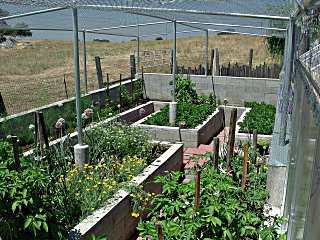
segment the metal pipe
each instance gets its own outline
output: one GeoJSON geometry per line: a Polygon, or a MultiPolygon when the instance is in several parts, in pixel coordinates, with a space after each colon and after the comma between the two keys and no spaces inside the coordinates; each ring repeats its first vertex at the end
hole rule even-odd
{"type": "Polygon", "coordinates": [[[105,35],[120,36],[126,37],[130,37],[134,38],[138,36],[131,35],[119,34],[111,33],[107,33],[97,32],[89,30],[86,30],[86,33],[100,34],[105,35]]]}
{"type": "Polygon", "coordinates": [[[18,18],[29,16],[31,16],[39,14],[47,13],[61,10],[67,9],[67,7],[56,7],[58,8],[53,8],[49,9],[36,11],[25,13],[13,15],[10,16],[0,17],[0,20],[8,20],[18,18]]]}
{"type": "Polygon", "coordinates": [[[140,72],[140,37],[137,37],[137,68],[136,70],[138,75],[140,72]]]}
{"type": "Polygon", "coordinates": [[[205,32],[205,75],[208,76],[208,52],[209,38],[208,40],[209,36],[208,31],[207,29],[205,32]]]}
{"type": "Polygon", "coordinates": [[[76,104],[77,125],[78,139],[78,143],[79,145],[83,145],[82,127],[81,110],[81,102],[80,81],[80,75],[79,60],[78,29],[78,17],[77,8],[72,8],[73,24],[73,36],[74,56],[74,76],[75,84],[76,104]]]}
{"type": "Polygon", "coordinates": [[[116,29],[127,28],[142,26],[158,25],[163,24],[169,23],[172,21],[164,21],[162,22],[154,22],[138,24],[126,25],[119,26],[113,27],[104,28],[94,29],[90,29],[88,30],[95,31],[112,30],[116,29]]]}
{"type": "Polygon", "coordinates": [[[176,68],[177,70],[176,61],[176,22],[174,19],[173,24],[173,56],[172,61],[173,61],[172,65],[173,81],[173,94],[172,101],[175,102],[176,102],[176,98],[175,94],[176,88],[176,68]]]}
{"type": "Polygon", "coordinates": [[[220,26],[235,27],[242,28],[257,29],[266,30],[283,31],[287,31],[287,29],[283,28],[266,27],[260,26],[243,25],[235,24],[216,23],[208,22],[203,22],[185,21],[177,21],[177,23],[187,23],[192,24],[209,25],[220,26]]]}
{"type": "MultiPolygon", "coordinates": [[[[278,16],[272,16],[260,14],[253,14],[231,13],[222,12],[206,11],[195,10],[185,9],[168,9],[164,8],[142,7],[132,7],[134,6],[126,7],[122,6],[102,5],[81,5],[81,7],[99,8],[103,8],[108,9],[115,11],[120,11],[134,14],[145,15],[140,12],[147,12],[145,11],[153,12],[151,11],[161,13],[161,12],[180,13],[198,14],[201,15],[222,16],[229,17],[246,18],[257,19],[278,20],[285,21],[289,21],[290,17],[278,16]]],[[[165,19],[151,14],[147,14],[148,16],[157,18],[161,19],[165,19]]],[[[165,20],[169,20],[171,19],[167,19],[165,20]]]]}
{"type": "Polygon", "coordinates": [[[285,76],[283,86],[282,107],[280,130],[279,138],[280,142],[279,144],[282,146],[286,145],[286,137],[287,127],[288,111],[289,97],[289,93],[291,78],[292,69],[294,53],[295,31],[295,26],[294,19],[290,18],[288,34],[286,41],[287,45],[286,51],[285,72],[285,76]]]}
{"type": "Polygon", "coordinates": [[[84,78],[85,90],[85,94],[89,93],[88,92],[87,75],[87,68],[86,51],[86,34],[85,30],[82,31],[83,35],[83,68],[84,78]]]}

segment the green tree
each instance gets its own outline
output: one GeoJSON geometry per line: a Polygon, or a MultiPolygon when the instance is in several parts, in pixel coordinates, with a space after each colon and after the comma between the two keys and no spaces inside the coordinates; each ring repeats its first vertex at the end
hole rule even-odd
{"type": "MultiPolygon", "coordinates": [[[[27,30],[28,26],[26,23],[17,23],[13,28],[4,20],[0,20],[0,42],[2,42],[6,40],[6,37],[4,36],[10,36],[14,37],[19,36],[23,37],[32,36],[32,32],[29,30],[27,30]]],[[[0,8],[0,17],[4,17],[9,16],[9,12],[5,11],[0,8]]]]}

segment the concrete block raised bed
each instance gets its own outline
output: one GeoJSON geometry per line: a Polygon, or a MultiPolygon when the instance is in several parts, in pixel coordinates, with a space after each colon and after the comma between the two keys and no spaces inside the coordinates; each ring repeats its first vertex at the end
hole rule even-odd
{"type": "MultiPolygon", "coordinates": [[[[254,134],[241,133],[239,132],[240,128],[239,123],[243,121],[247,113],[250,112],[251,108],[246,108],[244,112],[241,114],[239,119],[237,120],[236,131],[235,137],[236,141],[239,140],[243,141],[244,140],[248,140],[250,137],[252,141],[253,135],[254,134]]],[[[272,138],[272,135],[267,135],[259,134],[258,132],[258,140],[265,140],[271,142],[272,138]]]]}
{"type": "MultiPolygon", "coordinates": [[[[76,240],[89,239],[92,234],[97,236],[102,235],[107,235],[110,240],[129,240],[133,235],[135,233],[139,218],[135,218],[131,216],[132,210],[130,206],[130,200],[129,193],[123,190],[119,190],[114,196],[111,203],[95,211],[89,216],[70,231],[69,239],[76,240]]],[[[147,167],[137,176],[131,180],[132,183],[138,185],[143,185],[145,190],[149,192],[160,193],[161,191],[161,185],[152,182],[153,178],[158,175],[162,175],[166,174],[166,171],[181,171],[183,164],[183,143],[178,144],[174,144],[164,153],[147,167]]]]}
{"type": "MultiPolygon", "coordinates": [[[[183,142],[185,147],[189,147],[196,148],[201,144],[206,144],[210,142],[214,136],[218,134],[223,128],[223,111],[219,111],[218,109],[208,117],[208,119],[194,129],[180,129],[177,127],[159,126],[142,124],[149,116],[146,117],[132,124],[132,126],[139,127],[145,129],[150,135],[153,140],[161,140],[171,142],[183,142]]],[[[155,113],[157,108],[162,105],[163,106],[169,103],[153,102],[155,111],[155,113]]]]}

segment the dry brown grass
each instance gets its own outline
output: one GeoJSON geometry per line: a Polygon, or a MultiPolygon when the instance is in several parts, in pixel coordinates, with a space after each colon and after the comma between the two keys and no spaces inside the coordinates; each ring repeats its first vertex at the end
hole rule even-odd
{"type": "MultiPolygon", "coordinates": [[[[4,98],[7,109],[10,114],[47,104],[65,98],[65,92],[63,82],[63,75],[66,76],[68,88],[69,96],[73,96],[74,92],[73,81],[73,51],[72,42],[62,41],[38,40],[28,41],[34,44],[32,48],[9,50],[0,49],[0,91],[4,98]]],[[[97,89],[97,85],[94,56],[101,56],[102,70],[105,77],[108,71],[111,80],[117,80],[120,74],[127,77],[130,70],[129,55],[135,53],[136,47],[136,42],[131,41],[127,42],[87,42],[87,62],[89,90],[97,89]]],[[[237,62],[243,64],[247,62],[249,50],[250,48],[254,49],[253,65],[257,65],[264,62],[271,64],[277,62],[267,52],[263,38],[254,36],[234,35],[211,35],[209,41],[209,49],[214,48],[219,48],[221,53],[220,59],[222,64],[233,63],[237,62]]],[[[177,60],[179,66],[194,67],[204,64],[204,53],[205,49],[204,40],[204,36],[199,37],[185,38],[177,39],[177,60]]],[[[163,40],[164,41],[141,41],[141,50],[151,50],[167,48],[171,48],[172,42],[163,40]]],[[[83,66],[82,57],[83,55],[81,43],[80,44],[80,66],[82,72],[83,66]]],[[[170,71],[168,67],[162,71],[170,71]]],[[[81,80],[83,80],[83,76],[81,71],[81,80]]],[[[153,69],[147,69],[149,72],[153,69]]]]}

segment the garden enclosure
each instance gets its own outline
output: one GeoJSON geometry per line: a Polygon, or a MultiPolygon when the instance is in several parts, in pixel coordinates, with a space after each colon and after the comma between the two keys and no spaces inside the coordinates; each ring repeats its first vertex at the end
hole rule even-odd
{"type": "MultiPolygon", "coordinates": [[[[316,216],[319,211],[317,200],[319,188],[317,179],[318,175],[319,144],[319,90],[317,57],[318,49],[310,45],[313,40],[304,42],[304,52],[298,47],[301,39],[312,36],[314,26],[310,25],[306,11],[311,11],[318,6],[315,1],[298,1],[294,6],[295,11],[289,18],[289,14],[282,15],[270,14],[263,5],[266,1],[253,2],[250,6],[244,1],[207,1],[204,12],[202,2],[186,1],[137,1],[133,2],[93,1],[82,0],[73,2],[57,1],[27,1],[2,1],[0,7],[8,10],[11,14],[0,19],[14,26],[16,19],[21,19],[28,24],[30,30],[46,30],[69,31],[73,32],[75,90],[77,107],[78,135],[79,144],[83,145],[81,128],[80,75],[78,32],[87,33],[119,35],[136,39],[137,53],[140,52],[141,39],[157,33],[168,34],[166,30],[162,30],[169,22],[173,39],[173,54],[172,91],[175,92],[176,59],[176,39],[177,33],[192,32],[200,32],[205,33],[205,75],[208,75],[208,36],[210,32],[222,31],[241,34],[247,34],[267,36],[273,35],[278,36],[286,36],[285,62],[284,73],[280,80],[279,102],[277,115],[278,119],[276,126],[280,130],[274,132],[273,152],[277,154],[284,153],[280,160],[270,159],[271,167],[288,167],[287,193],[285,215],[289,216],[288,233],[288,239],[316,239],[319,235],[316,228],[316,216]],[[294,99],[291,128],[289,124],[292,99],[290,92],[295,92],[294,99]],[[291,146],[290,161],[286,159],[288,142],[291,146]],[[304,57],[305,61],[299,59],[299,54],[309,51],[304,57]],[[236,31],[225,30],[226,26],[240,29],[236,31]],[[287,140],[288,133],[292,135],[292,141],[287,140]],[[301,146],[299,139],[305,140],[301,146]],[[60,21],[53,21],[56,17],[60,21]],[[124,24],[119,27],[119,22],[124,24]],[[303,127],[298,128],[301,123],[303,127]]],[[[140,73],[140,57],[137,55],[137,73],[140,73]]],[[[268,1],[269,4],[276,6],[276,1],[268,1]]],[[[286,7],[289,1],[284,1],[286,7]]],[[[86,65],[84,60],[83,69],[86,65]]]]}

